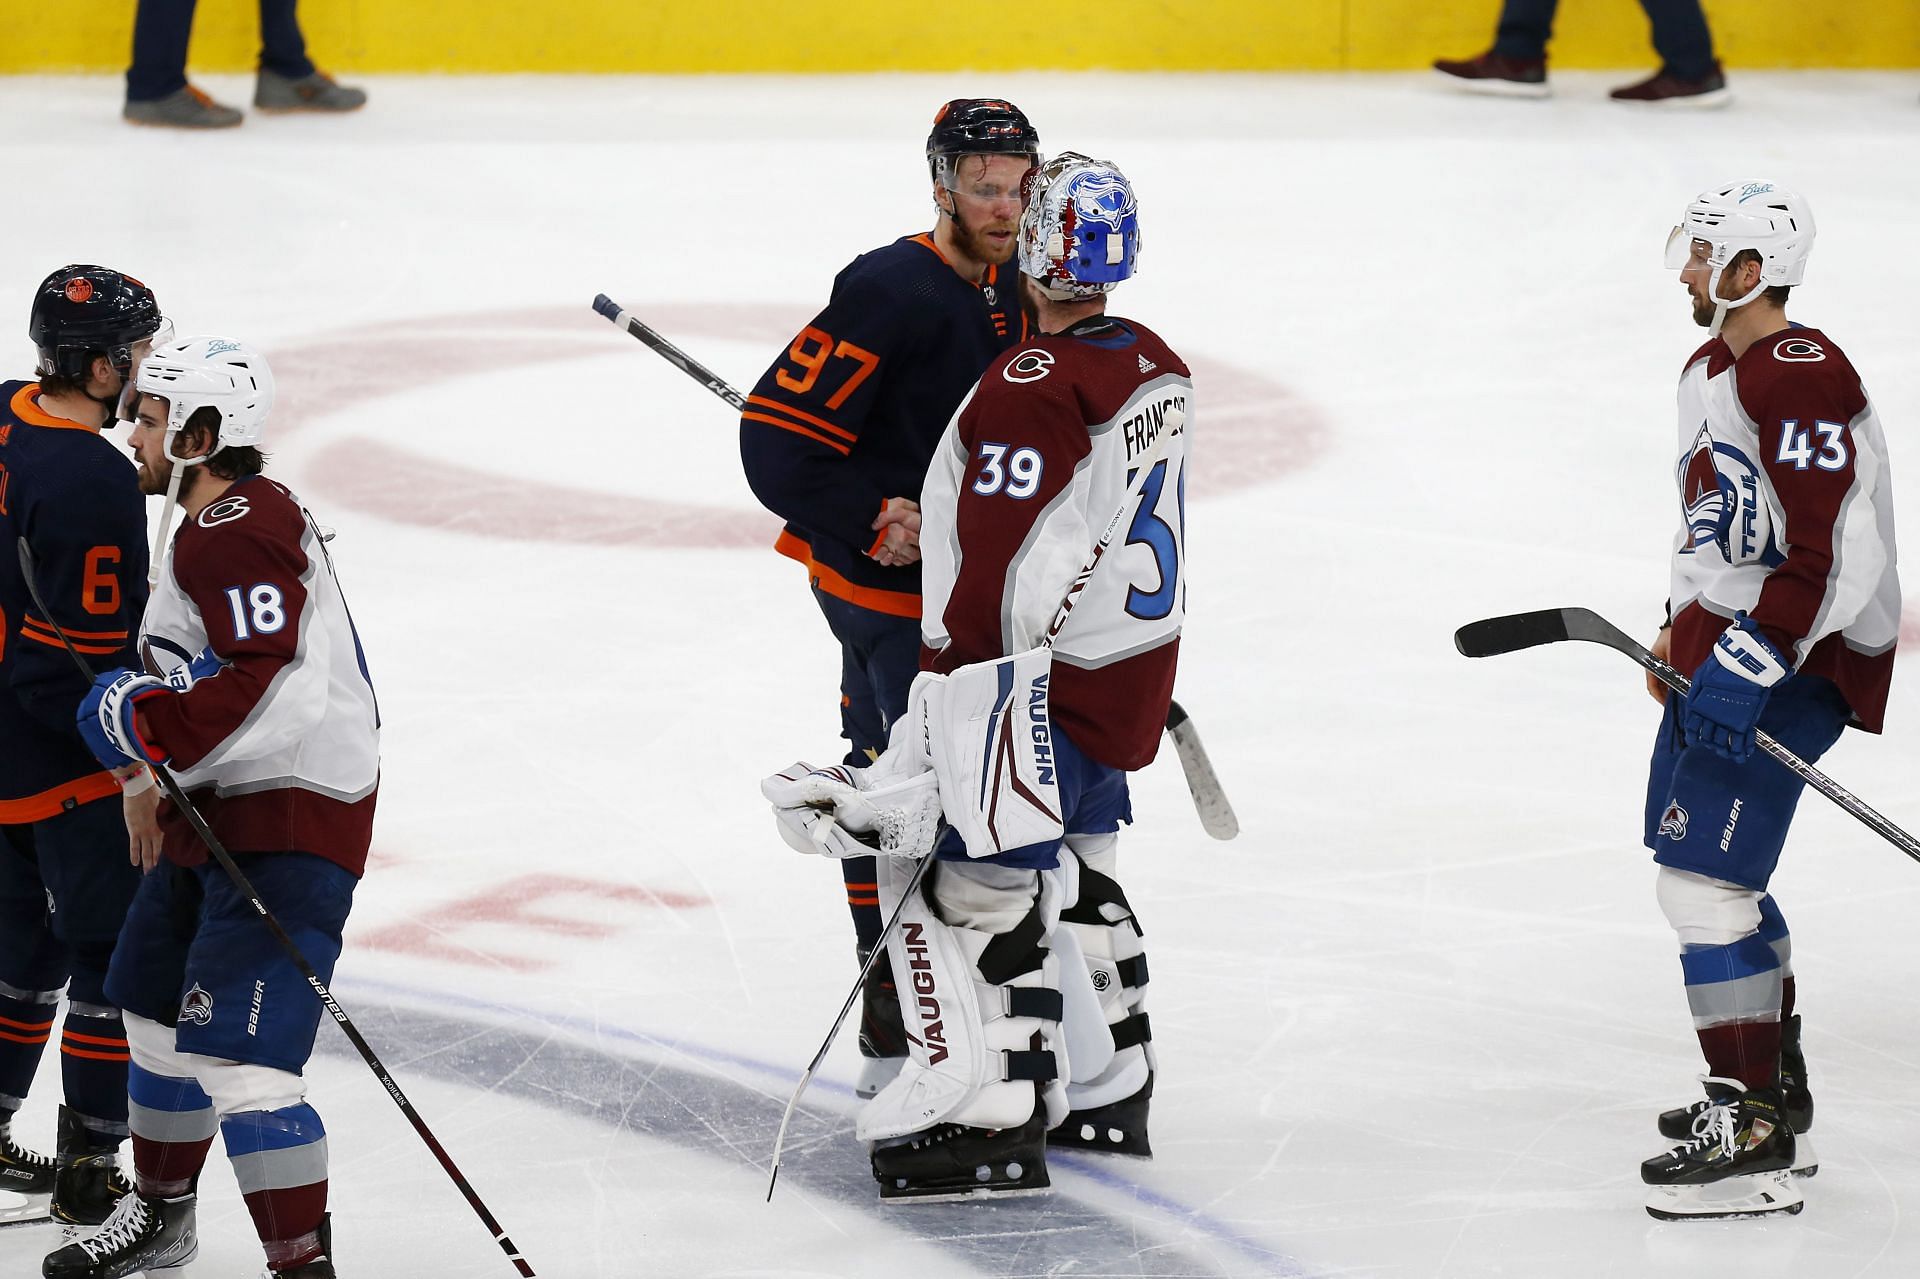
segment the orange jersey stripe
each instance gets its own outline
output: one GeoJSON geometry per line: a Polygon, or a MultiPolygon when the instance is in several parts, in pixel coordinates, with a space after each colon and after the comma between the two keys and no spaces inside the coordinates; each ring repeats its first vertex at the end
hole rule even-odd
{"type": "Polygon", "coordinates": [[[121,788],[110,772],[101,771],[65,783],[34,795],[10,800],[0,800],[0,824],[24,824],[44,820],[65,811],[69,800],[78,805],[117,795],[121,788]]]}
{"type": "Polygon", "coordinates": [[[805,565],[811,577],[821,590],[862,608],[895,616],[917,619],[921,616],[921,600],[917,594],[856,585],[812,557],[810,548],[805,541],[784,529],[775,543],[776,551],[805,565]]]}
{"type": "Polygon", "coordinates": [[[787,414],[800,421],[816,426],[842,438],[849,444],[857,442],[857,435],[825,420],[787,405],[755,395],[749,395],[747,402],[787,414]]]}
{"type": "MultiPolygon", "coordinates": [[[[65,650],[66,645],[51,631],[43,633],[39,631],[27,629],[23,626],[19,633],[24,638],[33,640],[53,648],[65,650]]],[[[83,643],[75,641],[72,646],[77,652],[96,655],[111,655],[119,652],[124,645],[119,644],[107,646],[83,643]]]]}
{"type": "Polygon", "coordinates": [[[26,614],[22,619],[24,628],[29,627],[40,628],[48,634],[56,637],[62,629],[69,638],[102,641],[118,640],[124,641],[128,634],[126,630],[92,632],[68,628],[56,628],[50,623],[26,614]]]}
{"type": "Polygon", "coordinates": [[[763,422],[805,436],[832,448],[845,457],[850,455],[850,448],[828,437],[802,426],[766,415],[750,412],[742,413],[742,419],[763,422]]]}

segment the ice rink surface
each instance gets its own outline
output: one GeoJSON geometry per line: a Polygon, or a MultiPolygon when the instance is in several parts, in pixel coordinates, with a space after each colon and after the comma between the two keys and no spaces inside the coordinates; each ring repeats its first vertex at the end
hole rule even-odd
{"type": "MultiPolygon", "coordinates": [[[[1797,1219],[1657,1225],[1641,1211],[1637,1162],[1661,1149],[1653,1113],[1695,1095],[1700,1061],[1638,822],[1655,709],[1627,660],[1569,645],[1471,664],[1452,651],[1453,627],[1486,614],[1580,603],[1647,637],[1660,616],[1673,523],[1674,379],[1701,336],[1659,250],[1688,196],[1718,181],[1767,175],[1810,196],[1822,231],[1792,317],[1824,328],[1861,369],[1887,429],[1900,494],[1920,485],[1919,87],[1910,75],[1738,74],[1730,112],[1647,115],[1603,100],[1614,77],[1564,75],[1545,104],[1446,97],[1421,77],[892,77],[782,80],[375,80],[369,110],[344,120],[258,118],[214,137],[126,129],[114,80],[0,79],[0,143],[14,181],[0,212],[6,375],[26,376],[29,288],[61,262],[96,259],[143,276],[181,328],[256,342],[280,376],[270,468],[328,524],[386,714],[382,810],[336,989],[541,1276],[858,1279],[1061,1276],[1838,1277],[1920,1270],[1919,865],[1810,796],[1774,887],[1793,929],[1823,1166],[1797,1219]],[[1138,777],[1122,871],[1147,930],[1159,1063],[1151,1163],[1057,1157],[1048,1198],[881,1210],[851,1129],[854,1048],[845,1035],[806,1100],[775,1201],[762,1200],[778,1110],[854,974],[836,867],[794,856],[775,838],[755,781],[795,758],[837,758],[837,653],[740,476],[729,411],[587,307],[604,290],[743,388],[757,377],[855,253],[932,225],[919,146],[939,101],[984,92],[1019,101],[1046,144],[1116,160],[1140,191],[1146,253],[1114,309],[1154,326],[1197,370],[1190,616],[1178,682],[1245,828],[1232,845],[1203,837],[1169,752],[1138,777]]],[[[342,1036],[323,1025],[311,1097],[329,1124],[340,1274],[475,1279],[513,1272],[342,1036]]],[[[1901,671],[1884,740],[1849,735],[1829,771],[1908,829],[1920,828],[1920,677],[1901,671]]],[[[202,1187],[200,1279],[257,1274],[257,1244],[218,1152],[202,1187]]],[[[0,1232],[0,1273],[36,1275],[43,1228],[0,1232]]],[[[45,1072],[19,1129],[50,1139],[54,1080],[45,1072]]],[[[209,78],[215,96],[243,102],[251,82],[209,78]]]]}

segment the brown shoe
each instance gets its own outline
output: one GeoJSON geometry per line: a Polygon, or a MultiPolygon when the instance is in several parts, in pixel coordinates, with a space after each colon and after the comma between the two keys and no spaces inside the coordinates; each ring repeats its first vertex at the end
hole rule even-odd
{"type": "Polygon", "coordinates": [[[1451,87],[1468,92],[1501,96],[1540,98],[1548,97],[1551,91],[1547,81],[1545,59],[1520,59],[1489,51],[1475,58],[1466,60],[1436,60],[1432,65],[1451,87]]]}
{"type": "Polygon", "coordinates": [[[1648,79],[1611,91],[1611,100],[1677,108],[1710,109],[1723,107],[1732,101],[1732,96],[1719,63],[1715,61],[1707,75],[1697,79],[1688,79],[1677,76],[1665,67],[1648,79]]]}

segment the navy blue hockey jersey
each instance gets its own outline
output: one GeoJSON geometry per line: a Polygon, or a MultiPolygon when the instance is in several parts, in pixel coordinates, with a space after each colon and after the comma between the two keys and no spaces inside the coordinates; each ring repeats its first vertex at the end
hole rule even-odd
{"type": "Polygon", "coordinates": [[[805,564],[819,588],[867,608],[905,617],[919,617],[920,566],[882,566],[869,557],[881,541],[870,526],[890,497],[918,498],[932,452],[955,409],[992,360],[1025,335],[1013,266],[991,267],[978,286],[960,277],[928,234],[906,237],[857,258],[837,275],[829,302],[757,382],[741,418],[740,445],[746,476],[759,501],[787,523],[776,549],[805,564]]]}
{"type": "Polygon", "coordinates": [[[38,404],[38,383],[0,382],[0,824],[34,823],[81,804],[118,794],[118,787],[85,747],[75,725],[75,713],[88,687],[51,623],[58,625],[95,670],[138,665],[134,636],[147,601],[146,512],[130,455],[91,427],[53,416],[38,404]],[[36,563],[36,583],[53,616],[45,617],[33,602],[19,564],[18,541],[25,537],[36,563]]]}

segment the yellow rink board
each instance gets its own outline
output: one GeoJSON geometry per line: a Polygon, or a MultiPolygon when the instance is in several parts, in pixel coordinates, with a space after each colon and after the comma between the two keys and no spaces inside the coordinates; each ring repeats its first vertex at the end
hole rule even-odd
{"type": "MultiPolygon", "coordinates": [[[[713,0],[673,3],[620,0],[305,0],[299,10],[313,56],[329,69],[358,72],[574,72],[607,73],[816,72],[1062,69],[1167,70],[1377,70],[1422,67],[1436,56],[1466,56],[1488,46],[1500,0],[1105,0],[1083,7],[1018,5],[1002,10],[856,0],[713,0]]],[[[1722,58],[1733,67],[1920,67],[1920,0],[1707,0],[1706,8],[1722,58]]],[[[126,64],[136,0],[0,0],[0,72],[120,71],[126,64]]],[[[1653,65],[1645,17],[1635,0],[1563,0],[1552,54],[1555,67],[1633,67],[1653,65]]],[[[255,0],[200,0],[190,63],[198,71],[251,69],[258,49],[255,0]]]]}

